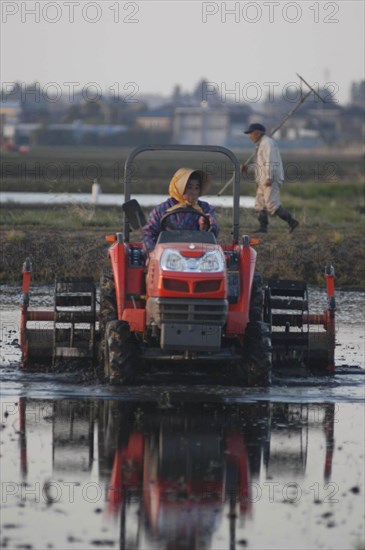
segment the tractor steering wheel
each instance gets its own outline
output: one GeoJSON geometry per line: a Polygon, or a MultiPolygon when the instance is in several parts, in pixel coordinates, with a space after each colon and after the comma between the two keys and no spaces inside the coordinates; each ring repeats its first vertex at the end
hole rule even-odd
{"type": "Polygon", "coordinates": [[[192,214],[204,218],[207,223],[205,231],[209,231],[211,229],[210,220],[208,216],[202,212],[200,212],[193,208],[178,208],[171,212],[166,213],[161,219],[160,224],[162,232],[167,229],[174,230],[173,224],[168,224],[168,218],[173,215],[182,213],[183,214],[192,214]]]}

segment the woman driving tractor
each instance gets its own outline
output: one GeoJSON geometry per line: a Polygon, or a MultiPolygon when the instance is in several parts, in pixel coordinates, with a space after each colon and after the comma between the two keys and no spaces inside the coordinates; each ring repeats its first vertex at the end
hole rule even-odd
{"type": "Polygon", "coordinates": [[[169,187],[169,193],[170,197],[165,201],[153,209],[146,224],[143,229],[144,241],[147,250],[151,250],[155,247],[158,236],[163,228],[161,224],[162,219],[166,218],[166,224],[169,228],[178,229],[212,231],[216,237],[219,232],[219,228],[216,219],[214,208],[207,202],[199,200],[199,196],[205,194],[210,184],[210,179],[207,173],[201,170],[195,170],[187,168],[180,168],[174,175],[171,180],[169,187]]]}

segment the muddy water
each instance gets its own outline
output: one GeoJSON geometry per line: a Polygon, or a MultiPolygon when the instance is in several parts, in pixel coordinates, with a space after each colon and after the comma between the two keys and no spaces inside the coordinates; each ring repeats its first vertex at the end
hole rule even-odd
{"type": "MultiPolygon", "coordinates": [[[[163,378],[121,390],[92,382],[80,384],[80,374],[23,373],[19,370],[18,315],[13,305],[21,300],[16,290],[5,287],[2,297],[0,365],[1,383],[1,543],[4,548],[63,549],[113,548],[168,549],[312,548],[355,549],[364,547],[364,435],[365,431],[364,382],[364,297],[358,293],[337,293],[338,314],[336,358],[337,374],[333,377],[312,379],[275,377],[273,385],[269,390],[215,386],[197,378],[193,386],[180,379],[177,385],[163,378]]],[[[33,303],[40,307],[52,307],[51,289],[39,288],[32,293],[33,303]]],[[[311,290],[311,309],[322,311],[324,298],[322,292],[311,290]]]]}

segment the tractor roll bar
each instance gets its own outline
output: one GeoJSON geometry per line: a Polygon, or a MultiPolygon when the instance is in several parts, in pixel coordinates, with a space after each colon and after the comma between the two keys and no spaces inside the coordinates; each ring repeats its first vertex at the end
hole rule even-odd
{"type": "MultiPolygon", "coordinates": [[[[129,155],[125,163],[124,170],[124,199],[126,203],[130,198],[130,190],[133,172],[133,163],[136,157],[143,152],[159,151],[196,152],[205,152],[220,153],[228,157],[234,166],[233,199],[233,212],[232,216],[233,222],[233,241],[237,245],[239,237],[239,208],[240,186],[240,164],[235,154],[230,150],[221,146],[183,145],[148,145],[135,148],[129,155]]],[[[125,242],[129,242],[130,225],[124,214],[123,222],[124,232],[124,238],[125,242]]]]}

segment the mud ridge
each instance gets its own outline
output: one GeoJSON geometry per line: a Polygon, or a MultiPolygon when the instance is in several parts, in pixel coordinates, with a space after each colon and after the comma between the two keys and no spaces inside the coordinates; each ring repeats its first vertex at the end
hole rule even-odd
{"type": "MultiPolygon", "coordinates": [[[[265,279],[275,277],[305,280],[309,284],[324,285],[323,273],[326,263],[331,263],[335,266],[337,288],[365,289],[365,249],[362,231],[352,231],[350,235],[334,240],[331,232],[321,232],[320,228],[308,230],[301,227],[294,235],[288,236],[283,231],[271,233],[260,238],[260,243],[257,247],[257,270],[262,273],[265,279]]],[[[5,283],[16,283],[21,280],[22,265],[26,257],[30,257],[33,265],[33,281],[39,283],[52,283],[56,276],[93,276],[98,282],[101,269],[107,262],[107,250],[109,245],[105,240],[106,231],[101,229],[67,230],[55,230],[48,229],[28,229],[9,232],[1,231],[2,249],[0,264],[0,282],[5,283]]],[[[229,243],[229,237],[222,234],[221,240],[229,243]]]]}

